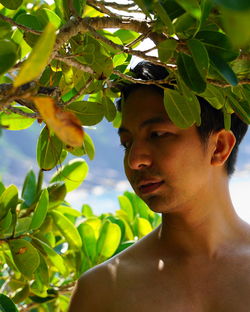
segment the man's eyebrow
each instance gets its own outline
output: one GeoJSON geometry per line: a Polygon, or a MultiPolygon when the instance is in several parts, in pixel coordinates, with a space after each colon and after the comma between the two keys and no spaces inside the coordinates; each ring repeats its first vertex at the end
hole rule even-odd
{"type": "MultiPolygon", "coordinates": [[[[160,124],[164,123],[168,124],[172,124],[172,121],[171,123],[170,119],[165,118],[161,117],[155,117],[148,119],[144,121],[140,124],[140,128],[143,128],[149,125],[160,124]]],[[[129,130],[128,129],[124,127],[120,127],[118,130],[118,135],[122,135],[120,134],[124,132],[129,132],[129,130]]]]}

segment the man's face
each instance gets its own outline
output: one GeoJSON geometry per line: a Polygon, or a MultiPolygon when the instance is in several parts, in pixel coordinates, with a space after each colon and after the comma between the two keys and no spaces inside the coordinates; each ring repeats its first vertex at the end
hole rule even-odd
{"type": "Polygon", "coordinates": [[[137,89],[130,94],[125,103],[122,110],[122,123],[119,131],[121,142],[125,147],[124,166],[126,175],[136,194],[144,200],[149,206],[153,210],[157,212],[169,212],[178,210],[185,205],[189,205],[200,200],[208,187],[211,168],[209,154],[204,148],[199,137],[195,126],[183,130],[174,125],[170,120],[165,110],[162,96],[150,88],[145,86],[137,89]]]}

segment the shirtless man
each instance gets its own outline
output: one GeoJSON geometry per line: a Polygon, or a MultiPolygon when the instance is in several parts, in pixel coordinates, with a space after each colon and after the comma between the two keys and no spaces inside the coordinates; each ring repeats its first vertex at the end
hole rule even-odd
{"type": "MultiPolygon", "coordinates": [[[[247,129],[246,125],[234,115],[232,125],[232,131],[223,130],[223,117],[206,103],[201,103],[203,128],[191,127],[184,130],[177,127],[170,120],[164,108],[162,89],[150,86],[135,85],[128,87],[123,93],[124,103],[122,107],[122,123],[119,133],[121,141],[125,148],[124,166],[127,177],[137,195],[141,197],[153,211],[162,214],[162,224],[132,246],[105,262],[85,272],[78,282],[71,300],[69,312],[250,312],[250,226],[237,216],[230,198],[228,180],[233,171],[238,146],[247,129]]],[[[163,69],[148,63],[138,64],[135,71],[139,72],[138,78],[147,79],[163,79],[166,75],[163,69]]]]}

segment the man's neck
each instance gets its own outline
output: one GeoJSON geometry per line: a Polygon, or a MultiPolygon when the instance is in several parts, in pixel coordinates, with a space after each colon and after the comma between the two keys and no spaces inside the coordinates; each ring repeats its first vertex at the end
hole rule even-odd
{"type": "Polygon", "coordinates": [[[204,194],[200,201],[187,204],[185,207],[180,207],[177,212],[162,214],[162,224],[159,228],[158,237],[161,250],[166,253],[166,255],[170,254],[174,256],[185,256],[190,257],[200,255],[208,258],[212,258],[232,244],[237,244],[237,242],[242,241],[242,237],[245,227],[245,222],[240,219],[237,215],[232,204],[228,187],[228,182],[220,185],[211,197],[211,193],[204,194]]]}

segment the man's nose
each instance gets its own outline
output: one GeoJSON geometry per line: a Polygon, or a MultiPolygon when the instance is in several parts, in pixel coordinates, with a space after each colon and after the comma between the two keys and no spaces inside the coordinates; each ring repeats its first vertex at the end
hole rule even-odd
{"type": "Polygon", "coordinates": [[[133,142],[133,143],[130,148],[127,160],[128,164],[129,167],[134,170],[139,170],[146,167],[150,166],[152,162],[152,159],[150,149],[148,148],[146,143],[141,143],[133,142]]]}

